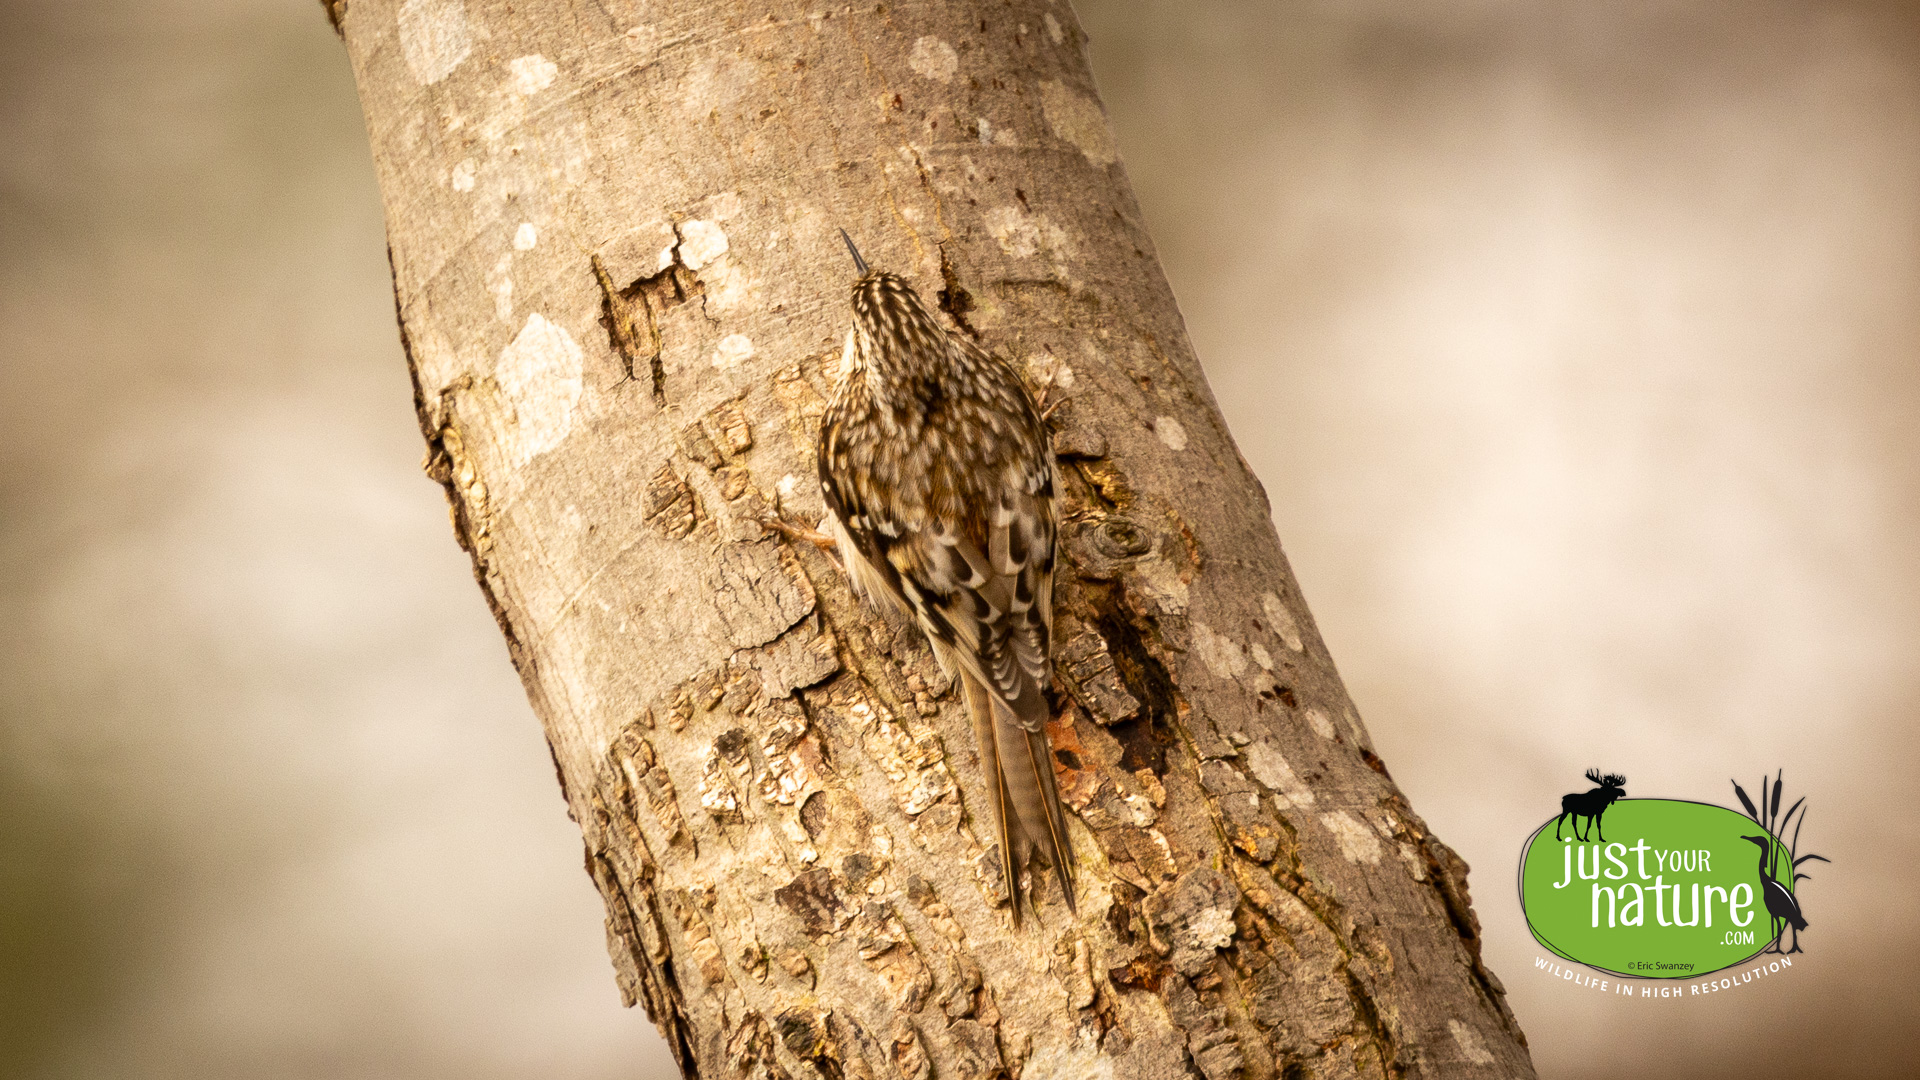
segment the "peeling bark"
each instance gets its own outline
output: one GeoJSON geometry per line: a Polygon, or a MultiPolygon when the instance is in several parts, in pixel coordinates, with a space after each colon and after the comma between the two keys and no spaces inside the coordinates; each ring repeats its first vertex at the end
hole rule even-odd
{"type": "Polygon", "coordinates": [[[905,8],[418,0],[329,3],[352,57],[386,205],[398,311],[428,462],[542,724],[606,912],[608,944],[623,1001],[645,1005],[688,1076],[785,1078],[1531,1076],[1524,1040],[1481,953],[1463,863],[1413,814],[1372,749],[1281,554],[1263,493],[1226,433],[1154,257],[1098,104],[1070,7],[1033,0],[905,8]],[[811,448],[847,324],[844,225],[875,264],[905,273],[964,331],[1011,359],[1048,403],[1066,498],[1052,741],[1084,894],[1074,921],[1049,875],[1031,879],[1039,914],[1015,931],[964,708],[917,633],[859,605],[831,557],[762,528],[770,511],[819,516],[811,448]]]}

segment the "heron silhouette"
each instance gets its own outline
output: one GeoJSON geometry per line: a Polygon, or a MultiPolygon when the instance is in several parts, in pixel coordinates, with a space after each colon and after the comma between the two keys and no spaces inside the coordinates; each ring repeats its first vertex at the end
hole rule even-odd
{"type": "Polygon", "coordinates": [[[1792,953],[1802,951],[1797,942],[1798,931],[1809,925],[1801,914],[1794,895],[1772,876],[1770,865],[1774,844],[1772,837],[1742,836],[1746,840],[1754,843],[1761,848],[1757,867],[1764,904],[1770,915],[1773,934],[1772,951],[1792,953]],[[1786,950],[1780,950],[1778,939],[1784,932],[1783,923],[1793,928],[1792,947],[1786,950]]]}

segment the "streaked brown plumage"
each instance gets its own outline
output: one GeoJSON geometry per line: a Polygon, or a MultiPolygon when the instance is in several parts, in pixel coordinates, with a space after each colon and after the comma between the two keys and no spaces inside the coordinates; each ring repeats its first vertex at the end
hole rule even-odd
{"type": "Polygon", "coordinates": [[[961,680],[987,780],[1016,922],[1020,915],[1018,873],[1037,849],[1055,869],[1070,909],[1075,905],[1070,851],[1045,728],[1057,524],[1055,471],[1045,426],[1029,394],[1005,363],[940,324],[903,278],[867,268],[854,251],[860,276],[851,289],[854,324],[846,343],[841,380],[821,423],[817,461],[832,534],[859,592],[913,613],[945,669],[961,680]]]}

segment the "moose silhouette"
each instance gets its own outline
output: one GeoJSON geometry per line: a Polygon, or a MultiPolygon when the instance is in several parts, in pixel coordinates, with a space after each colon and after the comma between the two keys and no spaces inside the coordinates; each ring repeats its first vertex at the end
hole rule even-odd
{"type": "Polygon", "coordinates": [[[1602,816],[1613,803],[1625,795],[1626,777],[1618,774],[1602,775],[1596,767],[1585,772],[1586,778],[1599,786],[1586,792],[1568,794],[1563,797],[1561,814],[1555,820],[1556,840],[1560,839],[1560,827],[1562,822],[1571,817],[1577,840],[1584,842],[1590,838],[1579,831],[1582,817],[1589,822],[1589,833],[1597,832],[1599,841],[1605,843],[1601,822],[1602,816]]]}

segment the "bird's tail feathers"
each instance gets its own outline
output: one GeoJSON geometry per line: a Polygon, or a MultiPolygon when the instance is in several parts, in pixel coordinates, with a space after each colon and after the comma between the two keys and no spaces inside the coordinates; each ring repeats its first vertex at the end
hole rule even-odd
{"type": "Polygon", "coordinates": [[[1073,871],[1073,857],[1063,809],[1059,797],[1051,762],[1051,748],[1044,730],[1026,733],[1028,758],[1034,773],[1039,778],[1041,791],[1040,806],[1045,822],[1048,857],[1061,887],[1064,899],[1070,911],[1077,915],[1073,871]]]}
{"type": "Polygon", "coordinates": [[[1018,681],[1018,695],[1012,704],[991,695],[995,749],[1001,769],[1003,791],[1025,840],[1042,851],[1054,869],[1069,909],[1077,913],[1073,882],[1071,849],[1052,767],[1052,753],[1045,726],[1049,711],[1037,683],[1023,673],[1018,681]]]}
{"type": "Polygon", "coordinates": [[[963,673],[962,678],[965,696],[974,731],[983,777],[989,786],[1002,870],[1016,928],[1022,923],[1018,880],[1020,867],[1025,864],[1026,847],[1022,833],[1022,847],[1015,849],[1014,839],[1019,827],[1006,780],[1006,772],[996,733],[995,707],[990,694],[972,675],[963,673]]]}

